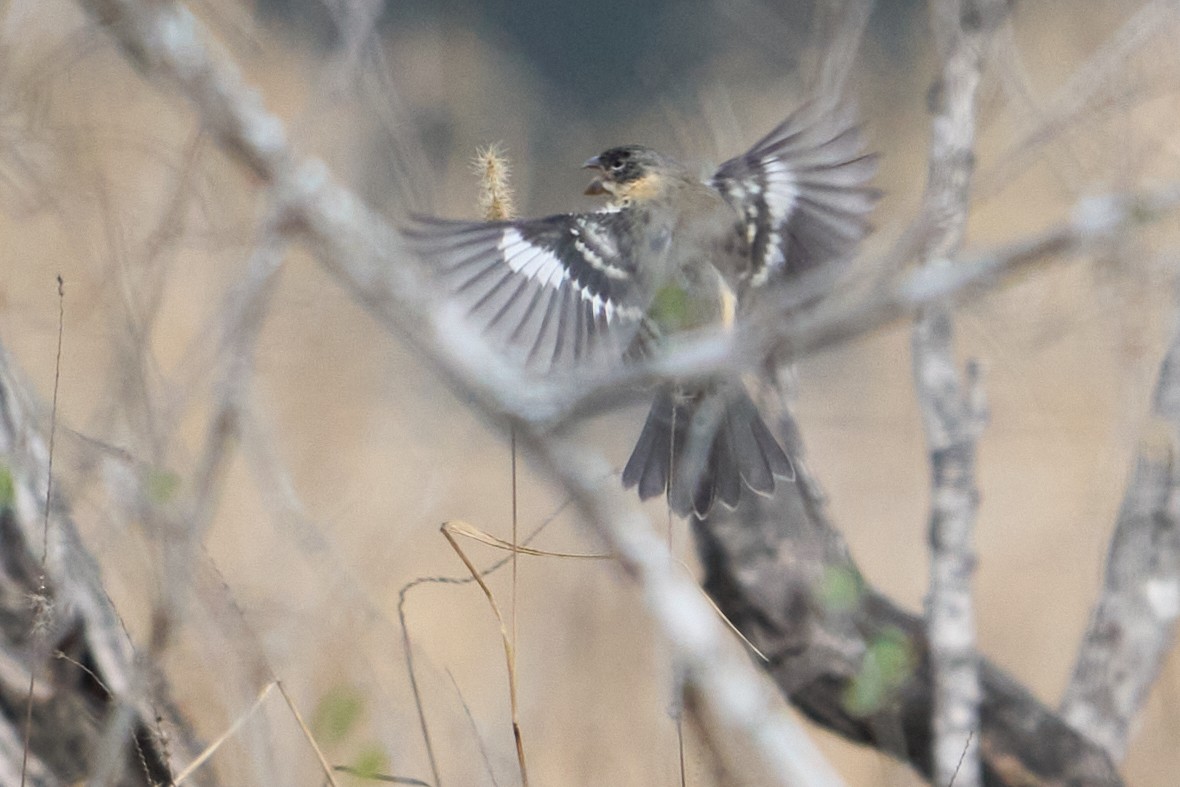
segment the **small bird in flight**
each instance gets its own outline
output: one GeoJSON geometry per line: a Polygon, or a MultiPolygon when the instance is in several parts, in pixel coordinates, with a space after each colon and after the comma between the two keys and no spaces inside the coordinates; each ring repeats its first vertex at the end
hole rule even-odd
{"type": "MultiPolygon", "coordinates": [[[[502,346],[530,370],[547,373],[564,367],[635,360],[655,354],[668,338],[687,331],[730,326],[764,293],[787,284],[803,273],[847,259],[870,229],[867,218],[879,194],[867,184],[876,172],[876,157],[865,153],[862,135],[846,107],[805,105],[744,153],[724,163],[705,181],[671,157],[637,144],[613,148],[591,158],[583,165],[597,173],[585,193],[606,195],[609,203],[599,211],[499,222],[468,222],[419,217],[405,231],[408,243],[424,258],[490,341],[502,346]]],[[[793,478],[792,462],[768,428],[740,379],[661,385],[621,479],[626,487],[636,486],[642,500],[666,493],[672,511],[706,517],[717,499],[732,509],[747,489],[765,496],[774,492],[776,478],[793,478]]]]}

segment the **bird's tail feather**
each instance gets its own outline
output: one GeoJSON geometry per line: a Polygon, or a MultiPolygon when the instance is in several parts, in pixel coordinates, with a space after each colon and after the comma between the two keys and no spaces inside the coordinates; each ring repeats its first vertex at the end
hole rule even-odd
{"type": "Polygon", "coordinates": [[[773,492],[776,478],[794,478],[794,466],[759,414],[755,405],[743,388],[687,392],[666,386],[658,392],[636,445],[624,469],[622,479],[626,487],[636,487],[641,499],[647,499],[666,492],[671,509],[682,517],[692,512],[701,517],[706,516],[718,499],[729,508],[737,506],[744,488],[766,496],[773,492]]]}

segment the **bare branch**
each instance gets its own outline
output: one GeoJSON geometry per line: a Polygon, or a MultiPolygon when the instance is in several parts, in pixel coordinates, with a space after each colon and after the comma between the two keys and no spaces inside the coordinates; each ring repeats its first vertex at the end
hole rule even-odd
{"type": "MultiPolygon", "coordinates": [[[[932,467],[930,531],[931,577],[926,613],[933,680],[934,783],[976,787],[981,781],[978,729],[980,692],[971,583],[975,562],[972,537],[979,496],[975,488],[975,442],[985,416],[976,406],[980,398],[977,375],[969,370],[969,383],[960,382],[953,346],[953,323],[948,305],[936,303],[918,312],[912,340],[914,378],[932,467]]],[[[921,255],[926,268],[955,255],[962,241],[969,208],[969,188],[974,161],[976,99],[988,40],[1001,15],[1001,5],[991,0],[937,0],[931,7],[932,26],[943,57],[942,73],[931,92],[936,96],[927,187],[922,211],[927,233],[921,255]]]]}
{"type": "MultiPolygon", "coordinates": [[[[769,658],[768,672],[792,703],[813,720],[849,739],[869,744],[907,763],[933,783],[932,707],[934,690],[930,650],[923,619],[902,610],[866,583],[842,536],[829,519],[819,486],[809,470],[799,430],[791,412],[781,409],[778,433],[785,436],[799,473],[797,483],[779,488],[772,500],[757,500],[734,512],[719,512],[696,526],[698,552],[705,571],[704,586],[726,616],[769,658]],[[891,674],[873,676],[866,664],[883,643],[902,655],[891,674]],[[867,700],[860,697],[867,676],[877,685],[867,700]]],[[[989,787],[1036,784],[1122,785],[1118,773],[1102,748],[1077,732],[1017,681],[985,659],[980,659],[980,725],[976,732],[983,764],[983,784],[989,787]]],[[[771,394],[763,400],[766,412],[782,397],[771,394]]]]}

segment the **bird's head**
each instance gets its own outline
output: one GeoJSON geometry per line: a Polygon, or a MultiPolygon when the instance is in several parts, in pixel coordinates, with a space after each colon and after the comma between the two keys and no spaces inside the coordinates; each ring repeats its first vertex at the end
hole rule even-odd
{"type": "Polygon", "coordinates": [[[627,202],[651,198],[659,195],[666,188],[668,180],[666,176],[677,170],[675,162],[659,153],[643,146],[629,145],[609,149],[585,162],[584,168],[598,170],[597,174],[585,191],[589,195],[608,194],[617,202],[627,202]]]}

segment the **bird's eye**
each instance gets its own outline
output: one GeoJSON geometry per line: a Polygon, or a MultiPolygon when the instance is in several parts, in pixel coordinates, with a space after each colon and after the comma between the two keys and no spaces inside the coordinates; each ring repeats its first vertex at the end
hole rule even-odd
{"type": "Polygon", "coordinates": [[[617,161],[610,166],[611,171],[615,172],[619,172],[623,170],[625,166],[625,162],[621,161],[617,161]]]}

